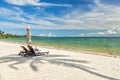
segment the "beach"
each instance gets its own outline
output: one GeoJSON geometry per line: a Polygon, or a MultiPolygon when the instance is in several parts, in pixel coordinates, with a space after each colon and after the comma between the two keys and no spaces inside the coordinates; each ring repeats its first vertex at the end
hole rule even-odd
{"type": "Polygon", "coordinates": [[[40,47],[41,50],[45,50],[50,52],[48,55],[32,57],[30,58],[19,56],[18,53],[22,50],[20,47],[21,44],[10,43],[4,42],[0,42],[0,74],[2,78],[2,80],[120,80],[120,57],[112,57],[99,55],[91,54],[87,54],[83,52],[75,52],[67,51],[51,48],[46,48],[40,47]]]}

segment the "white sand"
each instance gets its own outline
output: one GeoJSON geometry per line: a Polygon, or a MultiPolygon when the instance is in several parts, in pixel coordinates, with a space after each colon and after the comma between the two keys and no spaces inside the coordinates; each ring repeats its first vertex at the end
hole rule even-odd
{"type": "Polygon", "coordinates": [[[42,48],[40,49],[44,49],[50,51],[50,54],[46,56],[41,56],[29,58],[22,57],[17,55],[21,49],[19,44],[14,44],[2,42],[0,42],[0,73],[3,79],[4,80],[120,80],[120,59],[118,56],[117,58],[104,56],[90,54],[78,53],[66,51],[52,49],[48,49],[42,48]]]}

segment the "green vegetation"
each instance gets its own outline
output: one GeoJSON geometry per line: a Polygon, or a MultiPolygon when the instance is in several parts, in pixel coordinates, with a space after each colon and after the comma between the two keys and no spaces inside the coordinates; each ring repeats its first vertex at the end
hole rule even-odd
{"type": "Polygon", "coordinates": [[[22,36],[19,36],[15,34],[16,35],[6,33],[0,30],[0,38],[17,38],[22,36]]]}

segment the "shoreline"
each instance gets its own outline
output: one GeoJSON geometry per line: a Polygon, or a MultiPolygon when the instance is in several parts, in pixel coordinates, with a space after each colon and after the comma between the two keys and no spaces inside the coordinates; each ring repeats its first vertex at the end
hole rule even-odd
{"type": "MultiPolygon", "coordinates": [[[[103,42],[106,40],[101,40],[103,39],[99,40],[93,39],[92,41],[91,38],[89,42],[88,40],[83,41],[83,39],[78,40],[80,39],[78,39],[77,44],[75,41],[68,39],[68,42],[65,42],[64,39],[62,41],[60,37],[60,41],[58,38],[58,40],[53,38],[53,41],[51,38],[50,41],[48,37],[47,39],[45,38],[46,39],[42,38],[43,39],[38,38],[38,40],[34,40],[37,38],[33,38],[32,43],[34,45],[47,48],[51,48],[55,49],[68,51],[75,52],[81,52],[96,54],[108,55],[119,56],[120,54],[120,47],[118,45],[120,44],[116,43],[118,44],[114,43],[111,42],[113,42],[111,38],[111,40],[104,43],[105,44],[101,44],[98,42],[103,42]],[[97,41],[95,43],[90,42],[93,41],[97,41]],[[85,42],[88,41],[87,43],[85,42]],[[117,46],[112,46],[115,45],[117,46]],[[71,42],[72,41],[74,42],[71,42]],[[89,44],[91,45],[88,45],[89,44]]],[[[26,38],[19,38],[21,39],[17,38],[13,38],[9,39],[1,39],[1,41],[4,41],[12,43],[26,44],[26,38]]]]}
{"type": "MultiPolygon", "coordinates": [[[[43,48],[52,49],[65,51],[79,53],[81,53],[95,55],[105,56],[109,57],[120,58],[120,55],[111,54],[105,53],[96,52],[92,51],[94,52],[90,51],[86,51],[82,50],[84,51],[80,50],[82,51],[77,51],[65,49],[59,49],[54,47],[46,46],[42,46],[33,44],[33,46],[35,46],[43,48]]],[[[12,44],[23,45],[27,45],[27,43],[16,42],[8,41],[9,42],[5,41],[1,41],[0,39],[0,43],[1,42],[12,44]]]]}

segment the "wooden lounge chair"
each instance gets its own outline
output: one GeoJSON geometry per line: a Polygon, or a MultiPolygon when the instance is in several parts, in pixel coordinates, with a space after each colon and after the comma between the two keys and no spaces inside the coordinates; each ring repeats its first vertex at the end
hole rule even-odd
{"type": "Polygon", "coordinates": [[[33,56],[39,56],[44,55],[49,53],[49,51],[42,52],[40,51],[35,51],[32,46],[28,46],[28,47],[31,52],[33,56]]]}
{"type": "Polygon", "coordinates": [[[32,46],[27,46],[29,49],[31,53],[30,55],[32,56],[36,56],[34,49],[33,50],[32,46]]]}
{"type": "Polygon", "coordinates": [[[17,55],[26,56],[24,57],[29,56],[32,54],[31,51],[30,51],[24,46],[19,46],[24,50],[20,51],[21,52],[17,55]]]}

